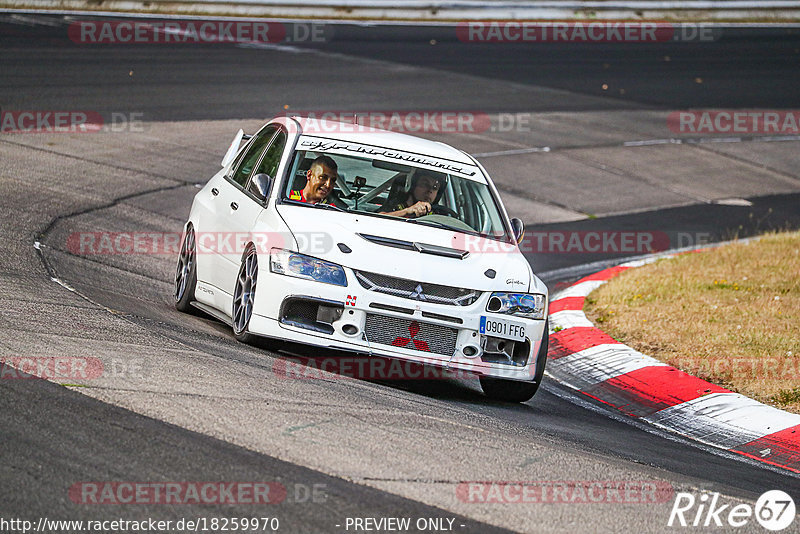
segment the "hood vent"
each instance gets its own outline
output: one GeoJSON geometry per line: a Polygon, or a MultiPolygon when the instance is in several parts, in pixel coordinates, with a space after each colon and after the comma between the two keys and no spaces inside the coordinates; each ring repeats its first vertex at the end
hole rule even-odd
{"type": "Polygon", "coordinates": [[[458,259],[463,259],[470,255],[468,251],[447,247],[417,242],[396,239],[366,234],[357,234],[362,238],[375,244],[408,250],[416,251],[421,253],[447,257],[458,259]]]}
{"type": "Polygon", "coordinates": [[[413,243],[414,242],[390,238],[359,233],[358,235],[364,239],[373,243],[386,246],[408,250],[416,250],[413,243]]]}

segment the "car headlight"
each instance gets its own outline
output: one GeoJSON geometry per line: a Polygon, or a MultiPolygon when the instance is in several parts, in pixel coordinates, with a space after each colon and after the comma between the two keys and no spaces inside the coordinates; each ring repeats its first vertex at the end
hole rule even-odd
{"type": "Polygon", "coordinates": [[[546,297],[542,294],[514,293],[504,292],[493,292],[488,301],[486,308],[488,312],[505,314],[534,319],[544,319],[546,308],[546,297]]]}
{"type": "Polygon", "coordinates": [[[340,286],[347,286],[346,276],[342,266],[302,254],[281,249],[273,248],[270,252],[270,272],[340,286]]]}

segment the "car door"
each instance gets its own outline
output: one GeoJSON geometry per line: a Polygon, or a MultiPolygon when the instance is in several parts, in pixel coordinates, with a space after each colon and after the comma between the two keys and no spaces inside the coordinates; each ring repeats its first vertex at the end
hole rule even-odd
{"type": "MultiPolygon", "coordinates": [[[[241,175],[234,173],[233,180],[235,186],[230,193],[231,202],[226,205],[230,209],[229,224],[234,235],[231,241],[234,246],[224,249],[229,253],[224,254],[227,273],[222,288],[227,294],[232,296],[245,245],[252,239],[257,243],[262,243],[265,236],[253,236],[252,231],[259,216],[264,208],[265,198],[261,196],[252,183],[253,176],[262,173],[274,178],[286,145],[287,135],[285,131],[279,127],[256,163],[252,168],[245,182],[243,175],[248,169],[243,169],[241,175]]],[[[264,268],[266,266],[266,256],[262,256],[264,268]]]]}
{"type": "Polygon", "coordinates": [[[278,129],[280,125],[269,125],[256,134],[226,175],[220,175],[214,179],[210,191],[211,197],[208,203],[207,219],[202,234],[198,236],[198,248],[204,250],[208,255],[208,271],[202,276],[205,281],[224,293],[224,295],[215,293],[215,305],[230,314],[227,303],[233,290],[233,286],[243,251],[237,242],[240,237],[237,233],[243,231],[248,232],[263,207],[245,192],[251,175],[278,129]]]}

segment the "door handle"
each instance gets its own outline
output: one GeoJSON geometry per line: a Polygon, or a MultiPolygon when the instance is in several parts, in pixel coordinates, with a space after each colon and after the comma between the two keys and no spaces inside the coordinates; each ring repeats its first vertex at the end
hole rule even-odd
{"type": "Polygon", "coordinates": [[[212,187],[211,192],[213,196],[217,196],[219,194],[219,190],[217,188],[213,188],[212,187]]]}
{"type": "Polygon", "coordinates": [[[235,202],[231,202],[230,206],[233,211],[238,210],[238,204],[235,202]]]}

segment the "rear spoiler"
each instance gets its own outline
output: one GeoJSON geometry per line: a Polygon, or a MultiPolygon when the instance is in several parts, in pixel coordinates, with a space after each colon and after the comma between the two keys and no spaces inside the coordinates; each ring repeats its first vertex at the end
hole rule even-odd
{"type": "Polygon", "coordinates": [[[238,152],[242,141],[246,141],[250,140],[253,136],[248,134],[244,134],[243,130],[239,129],[234,138],[223,158],[221,162],[221,166],[225,167],[231,163],[238,152]]]}

